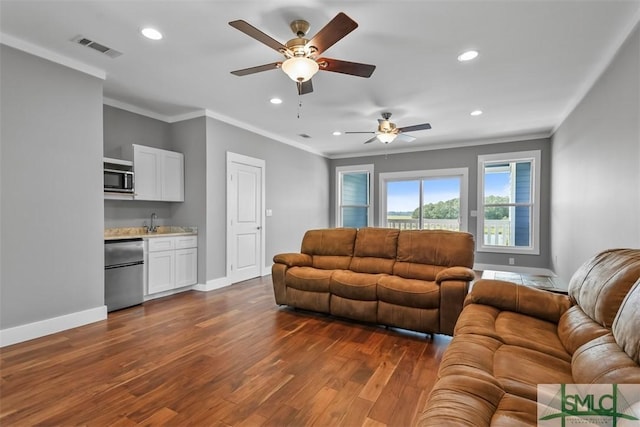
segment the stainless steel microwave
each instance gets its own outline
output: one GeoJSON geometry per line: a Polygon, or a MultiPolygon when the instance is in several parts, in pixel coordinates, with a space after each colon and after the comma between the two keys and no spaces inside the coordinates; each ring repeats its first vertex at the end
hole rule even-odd
{"type": "Polygon", "coordinates": [[[134,175],[132,162],[116,159],[104,158],[104,192],[129,193],[134,193],[134,175]]]}

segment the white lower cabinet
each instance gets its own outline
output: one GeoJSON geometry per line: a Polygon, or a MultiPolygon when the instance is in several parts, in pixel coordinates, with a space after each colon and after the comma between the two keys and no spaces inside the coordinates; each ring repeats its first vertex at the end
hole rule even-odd
{"type": "Polygon", "coordinates": [[[160,237],[148,238],[148,261],[147,266],[148,294],[152,294],[192,285],[197,283],[197,236],[179,236],[175,237],[160,237]]]}

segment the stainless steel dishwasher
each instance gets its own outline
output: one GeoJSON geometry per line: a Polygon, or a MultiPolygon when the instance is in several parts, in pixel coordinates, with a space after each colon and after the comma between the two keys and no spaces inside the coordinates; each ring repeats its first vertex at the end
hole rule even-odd
{"type": "Polygon", "coordinates": [[[143,239],[132,239],[105,241],[105,302],[108,312],[140,304],[143,302],[143,276],[144,252],[143,239]]]}

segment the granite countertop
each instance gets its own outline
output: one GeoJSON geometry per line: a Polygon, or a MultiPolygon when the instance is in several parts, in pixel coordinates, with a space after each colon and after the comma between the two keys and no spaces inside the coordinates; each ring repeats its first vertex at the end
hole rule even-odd
{"type": "Polygon", "coordinates": [[[145,227],[130,227],[108,228],[104,229],[104,240],[114,240],[134,238],[144,238],[165,237],[189,235],[197,235],[197,227],[162,226],[158,226],[156,232],[148,232],[145,227]]]}

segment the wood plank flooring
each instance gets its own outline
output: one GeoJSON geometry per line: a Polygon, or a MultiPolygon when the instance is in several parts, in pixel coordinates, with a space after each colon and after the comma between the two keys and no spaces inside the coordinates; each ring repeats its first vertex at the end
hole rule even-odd
{"type": "Polygon", "coordinates": [[[145,303],[141,306],[110,313],[107,320],[0,349],[0,426],[59,425],[132,426],[136,425],[261,426],[411,426],[434,383],[438,365],[450,339],[440,335],[431,336],[353,322],[276,306],[269,275],[206,293],[191,291],[145,303]]]}

